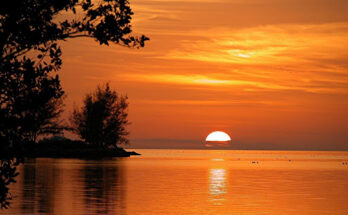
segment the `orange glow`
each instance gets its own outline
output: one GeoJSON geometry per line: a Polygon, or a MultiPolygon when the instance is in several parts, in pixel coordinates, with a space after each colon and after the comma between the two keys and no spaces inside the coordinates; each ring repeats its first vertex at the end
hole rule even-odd
{"type": "Polygon", "coordinates": [[[348,2],[341,1],[331,4],[325,1],[313,2],[305,0],[300,3],[289,0],[280,1],[260,0],[239,1],[191,0],[176,4],[171,0],[146,1],[134,0],[131,5],[135,14],[133,24],[135,32],[143,33],[152,38],[144,49],[135,50],[114,46],[100,46],[92,40],[84,39],[75,39],[62,43],[63,53],[63,67],[60,73],[63,89],[67,92],[66,107],[66,118],[74,105],[82,102],[85,93],[89,92],[99,84],[107,82],[121,93],[127,94],[130,101],[129,117],[131,122],[130,131],[131,147],[147,148],[156,147],[202,148],[201,138],[213,128],[232,131],[237,144],[230,144],[230,147],[254,149],[307,149],[320,150],[324,149],[347,150],[348,104],[348,48],[348,2]],[[165,142],[155,144],[153,140],[165,142]]]}
{"type": "Polygon", "coordinates": [[[218,215],[233,214],[263,214],[266,210],[270,215],[289,214],[309,215],[344,214],[348,210],[346,190],[348,185],[347,176],[347,165],[341,165],[342,161],[347,162],[348,152],[257,151],[247,150],[243,151],[225,150],[136,150],[144,156],[128,159],[100,160],[92,161],[72,159],[48,159],[42,158],[26,161],[24,165],[19,168],[19,178],[10,191],[17,195],[9,210],[4,211],[4,214],[18,215],[23,214],[42,214],[43,209],[50,214],[65,214],[76,215],[89,213],[94,214],[135,214],[152,215],[175,214],[214,214],[218,215]],[[251,161],[260,161],[257,164],[251,161]]]}

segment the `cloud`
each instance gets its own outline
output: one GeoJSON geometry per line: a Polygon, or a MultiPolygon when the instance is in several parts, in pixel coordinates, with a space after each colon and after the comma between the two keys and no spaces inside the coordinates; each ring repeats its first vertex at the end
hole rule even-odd
{"type": "Polygon", "coordinates": [[[283,103],[279,102],[275,103],[274,101],[264,101],[266,100],[260,101],[255,100],[251,101],[234,99],[236,100],[211,100],[207,99],[203,100],[193,99],[183,99],[179,100],[171,99],[173,100],[168,100],[160,99],[162,100],[144,99],[139,99],[135,101],[136,104],[140,104],[142,105],[146,104],[151,105],[179,105],[206,106],[222,106],[227,107],[225,106],[246,105],[273,105],[271,106],[280,105],[287,105],[287,104],[283,102],[283,103]]]}
{"type": "Polygon", "coordinates": [[[325,59],[335,59],[343,54],[348,55],[347,47],[348,43],[346,39],[348,36],[348,23],[327,23],[329,24],[307,25],[291,25],[261,26],[252,28],[238,29],[232,29],[220,28],[203,31],[194,31],[187,34],[201,39],[191,38],[187,38],[181,41],[181,45],[176,49],[170,51],[162,58],[169,59],[180,59],[224,63],[255,64],[266,64],[270,65],[279,64],[305,63],[318,62],[318,60],[325,59]]]}
{"type": "Polygon", "coordinates": [[[348,55],[348,39],[348,22],[332,23],[304,25],[295,24],[258,26],[258,27],[238,29],[220,28],[214,28],[203,31],[202,30],[187,32],[187,36],[180,40],[177,47],[169,49],[163,54],[151,57],[162,61],[171,65],[170,61],[178,66],[177,62],[188,61],[187,65],[197,62],[208,64],[217,65],[215,72],[204,71],[200,72],[178,71],[167,72],[154,70],[151,74],[128,74],[122,77],[123,79],[146,82],[225,87],[243,86],[245,91],[272,90],[295,90],[313,93],[348,93],[348,65],[345,60],[348,55]]]}
{"type": "Polygon", "coordinates": [[[287,83],[286,82],[277,84],[270,80],[264,81],[258,81],[248,80],[248,78],[240,79],[235,79],[229,78],[229,76],[225,74],[221,74],[220,77],[215,77],[211,75],[189,75],[167,74],[118,74],[117,78],[125,81],[138,82],[163,83],[170,84],[191,85],[195,85],[211,87],[223,87],[227,88],[236,87],[242,87],[244,91],[273,90],[291,90],[308,92],[315,93],[321,93],[326,92],[337,93],[343,91],[344,94],[348,89],[345,84],[348,83],[348,81],[343,81],[339,84],[333,81],[334,86],[330,86],[329,82],[325,80],[319,81],[313,81],[304,79],[300,82],[294,83],[291,82],[287,83]]]}
{"type": "Polygon", "coordinates": [[[221,79],[208,76],[200,75],[187,75],[165,74],[155,74],[151,75],[145,74],[130,74],[126,75],[118,75],[126,80],[141,81],[159,82],[164,83],[164,82],[169,83],[183,84],[196,85],[203,85],[234,86],[252,86],[261,88],[272,89],[286,89],[288,88],[279,85],[275,85],[265,84],[260,82],[256,82],[243,80],[235,80],[221,79]]]}

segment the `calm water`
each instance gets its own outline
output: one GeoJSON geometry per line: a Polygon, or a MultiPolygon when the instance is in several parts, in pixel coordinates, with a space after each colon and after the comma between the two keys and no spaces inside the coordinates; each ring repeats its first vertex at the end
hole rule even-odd
{"type": "Polygon", "coordinates": [[[20,168],[20,175],[17,182],[12,188],[13,194],[16,196],[11,209],[0,211],[0,214],[55,214],[59,215],[80,214],[119,214],[150,215],[163,214],[167,215],[194,214],[202,215],[207,214],[221,215],[232,214],[317,214],[348,214],[348,152],[298,152],[276,151],[225,151],[191,150],[136,150],[144,155],[137,157],[95,161],[72,159],[38,159],[29,161],[20,168]]]}

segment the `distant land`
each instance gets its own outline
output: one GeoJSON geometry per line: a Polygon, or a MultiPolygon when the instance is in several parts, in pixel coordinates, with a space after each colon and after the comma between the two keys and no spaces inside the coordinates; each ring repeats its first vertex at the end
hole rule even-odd
{"type": "Polygon", "coordinates": [[[191,149],[222,150],[220,149],[229,150],[288,150],[311,151],[348,151],[348,143],[346,146],[333,144],[329,146],[325,144],[318,145],[314,146],[311,144],[306,144],[304,143],[300,145],[299,144],[293,145],[287,144],[259,143],[248,143],[236,140],[232,140],[228,146],[220,147],[217,146],[209,148],[205,147],[205,140],[187,139],[167,139],[156,138],[152,139],[130,139],[130,145],[125,148],[132,149],[191,149]]]}

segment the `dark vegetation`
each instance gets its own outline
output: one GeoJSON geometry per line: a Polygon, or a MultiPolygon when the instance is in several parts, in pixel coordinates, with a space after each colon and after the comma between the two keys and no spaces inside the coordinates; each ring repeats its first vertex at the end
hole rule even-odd
{"type": "Polygon", "coordinates": [[[40,140],[33,148],[27,156],[30,157],[53,157],[62,158],[60,157],[69,158],[90,158],[95,159],[109,157],[128,157],[131,155],[139,155],[134,152],[128,152],[121,148],[106,148],[97,146],[93,144],[86,144],[86,142],[78,140],[73,140],[60,136],[53,136],[53,137],[40,140]]]}
{"type": "MultiPolygon", "coordinates": [[[[80,135],[87,142],[79,142],[67,140],[55,141],[54,139],[37,142],[39,136],[53,134],[53,135],[62,134],[63,130],[70,129],[68,125],[59,120],[63,107],[64,92],[61,85],[58,73],[62,64],[62,51],[59,45],[59,41],[64,41],[70,38],[86,37],[92,38],[101,45],[107,45],[111,43],[122,46],[139,48],[144,46],[145,41],[149,39],[145,36],[132,36],[131,19],[133,13],[127,0],[101,0],[94,3],[90,0],[12,0],[0,2],[0,157],[0,208],[8,208],[11,196],[7,186],[15,182],[16,168],[23,160],[23,156],[44,156],[53,155],[53,149],[57,149],[55,156],[65,155],[81,146],[86,153],[93,148],[96,152],[96,143],[85,136],[80,135]],[[66,154],[62,153],[65,147],[66,154]]],[[[125,143],[126,131],[118,133],[119,140],[101,143],[103,152],[108,156],[107,149],[117,152],[123,151],[116,146],[120,143],[125,143]]]]}
{"type": "Polygon", "coordinates": [[[126,127],[129,123],[127,119],[128,113],[127,109],[128,107],[127,96],[119,96],[116,91],[111,90],[109,84],[108,84],[103,88],[99,86],[94,93],[86,95],[83,106],[82,108],[75,108],[71,117],[71,123],[74,132],[87,142],[96,146],[103,148],[117,148],[117,145],[124,144],[128,144],[127,133],[126,127]]]}

